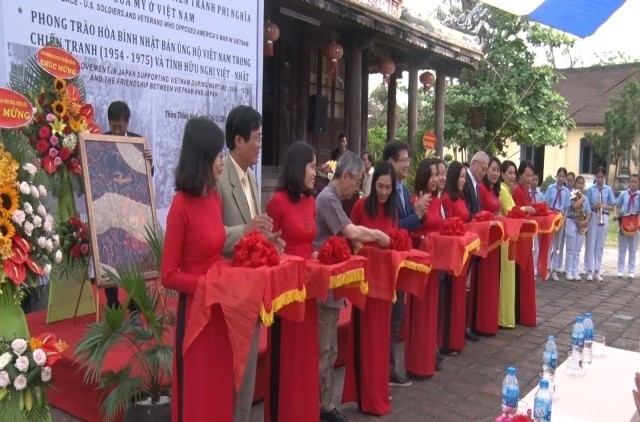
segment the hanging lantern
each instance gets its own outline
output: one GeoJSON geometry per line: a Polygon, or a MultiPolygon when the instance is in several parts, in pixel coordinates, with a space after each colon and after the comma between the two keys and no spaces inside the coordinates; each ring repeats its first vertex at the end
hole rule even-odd
{"type": "Polygon", "coordinates": [[[435,80],[435,76],[432,72],[428,71],[426,71],[419,75],[419,81],[423,84],[423,88],[424,92],[427,92],[435,80]]]}
{"type": "Polygon", "coordinates": [[[328,44],[325,48],[323,53],[325,57],[329,60],[329,66],[331,71],[332,77],[332,84],[335,83],[335,76],[336,78],[338,60],[342,58],[344,51],[342,46],[334,41],[328,44]]]}
{"type": "Polygon", "coordinates": [[[273,57],[273,43],[279,39],[280,33],[279,27],[274,23],[269,20],[265,21],[264,34],[265,41],[264,48],[264,56],[269,57],[273,57]]]}
{"type": "Polygon", "coordinates": [[[380,61],[379,69],[383,76],[384,83],[388,84],[390,79],[390,75],[394,74],[396,68],[395,64],[392,60],[388,59],[386,59],[381,62],[380,61]]]}

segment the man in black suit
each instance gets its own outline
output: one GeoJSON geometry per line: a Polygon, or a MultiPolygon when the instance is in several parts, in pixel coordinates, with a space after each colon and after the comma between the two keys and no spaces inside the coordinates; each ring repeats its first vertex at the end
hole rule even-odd
{"type": "MultiPolygon", "coordinates": [[[[127,130],[131,113],[127,104],[123,101],[114,101],[109,105],[107,113],[108,115],[109,131],[105,132],[105,135],[110,135],[136,137],[142,137],[138,134],[127,130]]],[[[118,287],[105,287],[105,295],[107,299],[107,307],[115,306],[119,308],[120,304],[118,297],[118,287]]],[[[145,148],[143,153],[145,158],[151,163],[151,168],[152,176],[154,171],[151,152],[148,148],[145,148]]],[[[130,301],[128,307],[131,312],[137,312],[137,308],[134,302],[130,301]]]]}
{"type": "Polygon", "coordinates": [[[479,150],[473,157],[470,163],[469,169],[466,173],[466,182],[464,188],[465,201],[472,218],[477,213],[481,210],[481,205],[479,195],[478,185],[482,182],[484,177],[487,172],[489,163],[489,156],[484,152],[479,150]]]}
{"type": "MultiPolygon", "coordinates": [[[[383,151],[383,160],[390,162],[394,167],[396,174],[396,206],[398,213],[398,220],[399,228],[405,229],[410,232],[419,229],[426,212],[430,198],[427,194],[421,195],[414,207],[411,203],[407,187],[401,183],[408,175],[410,163],[409,147],[406,142],[395,140],[386,144],[383,151]]],[[[390,385],[399,386],[410,386],[411,382],[395,370],[396,361],[395,354],[397,339],[403,321],[405,302],[405,292],[397,289],[397,299],[392,308],[390,340],[390,385]]]]}
{"type": "MultiPolygon", "coordinates": [[[[487,172],[489,163],[489,156],[483,151],[479,151],[473,156],[466,174],[466,182],[464,188],[464,194],[466,205],[470,213],[471,218],[481,210],[481,203],[479,195],[479,185],[483,180],[487,172]]],[[[472,258],[470,273],[470,283],[477,283],[477,272],[478,262],[476,258],[472,258]]],[[[466,339],[470,341],[479,341],[479,337],[468,328],[466,330],[466,339]]],[[[468,304],[471,299],[468,293],[467,298],[468,304]]]]}

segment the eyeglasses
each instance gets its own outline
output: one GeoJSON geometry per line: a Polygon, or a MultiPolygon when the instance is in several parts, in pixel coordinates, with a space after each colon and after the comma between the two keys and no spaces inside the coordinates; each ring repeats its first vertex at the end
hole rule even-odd
{"type": "Polygon", "coordinates": [[[395,160],[406,164],[410,164],[411,160],[411,158],[409,157],[402,157],[404,158],[399,158],[395,160]]]}
{"type": "Polygon", "coordinates": [[[247,138],[245,138],[249,141],[254,141],[261,142],[263,138],[263,135],[261,134],[256,137],[252,138],[251,137],[247,138]]]}

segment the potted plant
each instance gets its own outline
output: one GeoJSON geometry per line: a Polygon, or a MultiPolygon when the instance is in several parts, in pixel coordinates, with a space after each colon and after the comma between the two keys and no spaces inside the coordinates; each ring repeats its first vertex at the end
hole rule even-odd
{"type": "MultiPolygon", "coordinates": [[[[126,304],[119,307],[106,308],[102,321],[90,324],[74,352],[85,371],[85,383],[97,383],[104,391],[99,409],[107,421],[112,421],[120,412],[124,412],[124,421],[157,421],[170,420],[170,389],[173,355],[170,332],[173,326],[175,317],[175,307],[167,302],[175,292],[162,288],[159,281],[146,285],[143,273],[140,268],[133,266],[117,272],[106,271],[109,280],[126,291],[129,300],[134,300],[139,312],[128,313],[126,304]],[[103,372],[105,359],[109,352],[122,347],[128,348],[132,356],[119,370],[110,370],[103,372]]],[[[146,228],[146,238],[152,249],[156,265],[158,270],[164,237],[162,232],[146,228]]]]}

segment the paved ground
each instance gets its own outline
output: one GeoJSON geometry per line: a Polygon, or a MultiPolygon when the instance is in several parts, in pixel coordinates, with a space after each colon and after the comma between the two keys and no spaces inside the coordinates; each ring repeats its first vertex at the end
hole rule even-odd
{"type": "MultiPolygon", "coordinates": [[[[606,275],[604,283],[584,282],[551,281],[537,285],[538,327],[532,329],[519,326],[511,330],[501,330],[494,338],[484,338],[478,343],[469,343],[463,353],[457,356],[448,357],[441,372],[437,372],[431,380],[414,382],[413,386],[404,388],[392,387],[392,413],[378,418],[359,413],[355,404],[342,407],[352,422],[358,422],[375,420],[383,422],[444,421],[493,421],[500,410],[500,390],[506,367],[510,365],[516,365],[523,396],[537,384],[541,365],[541,355],[548,334],[556,334],[559,351],[570,350],[571,331],[576,315],[592,310],[596,331],[606,336],[608,345],[629,350],[638,350],[640,335],[640,276],[634,280],[616,278],[617,249],[606,249],[604,258],[606,275]]],[[[253,407],[251,422],[262,421],[262,403],[253,407]]],[[[66,421],[73,422],[78,421],[55,409],[53,420],[59,422],[66,421]]],[[[337,384],[341,392],[344,369],[338,369],[337,384]]]]}

